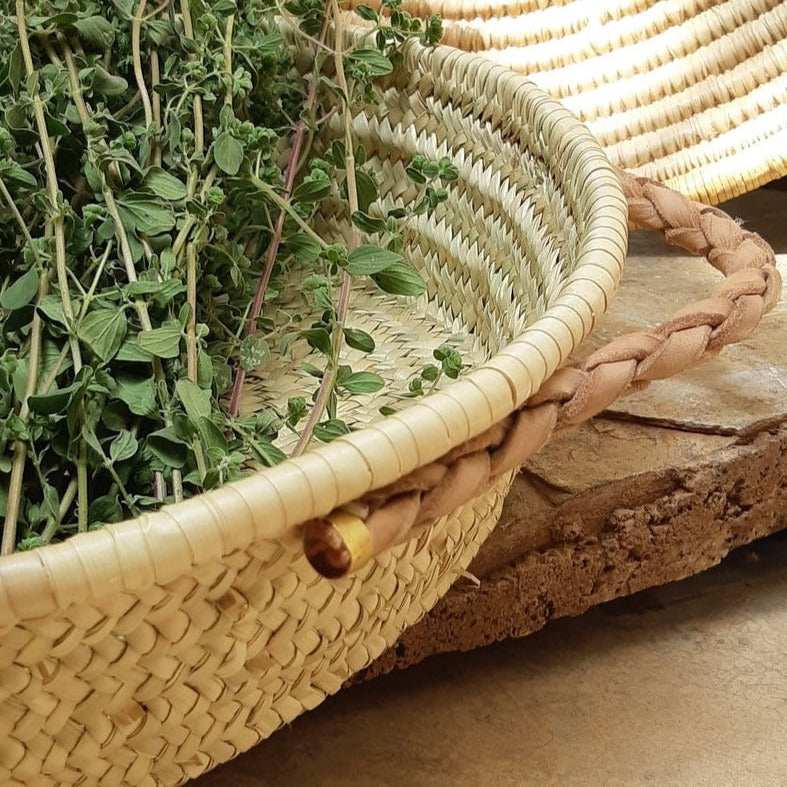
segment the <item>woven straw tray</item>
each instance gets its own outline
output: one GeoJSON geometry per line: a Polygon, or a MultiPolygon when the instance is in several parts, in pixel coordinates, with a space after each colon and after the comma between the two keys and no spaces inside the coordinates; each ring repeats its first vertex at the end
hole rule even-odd
{"type": "Polygon", "coordinates": [[[553,3],[535,0],[501,3],[490,0],[405,0],[404,7],[416,14],[438,13],[445,18],[445,44],[481,54],[526,76],[578,116],[598,140],[613,163],[666,184],[689,197],[713,205],[787,174],[787,5],[781,0],[562,0],[553,3]]]}
{"type": "MultiPolygon", "coordinates": [[[[392,483],[482,434],[525,402],[578,345],[607,306],[620,275],[626,244],[626,205],[616,175],[587,131],[567,112],[523,79],[493,64],[446,47],[427,50],[412,45],[401,71],[382,89],[379,103],[353,117],[354,130],[370,152],[387,206],[416,198],[402,186],[404,167],[414,153],[451,158],[461,174],[439,214],[414,226],[405,240],[406,253],[428,281],[428,293],[415,304],[357,293],[360,313],[389,325],[388,371],[394,384],[450,335],[462,332],[475,366],[465,378],[399,413],[262,473],[161,511],[43,548],[0,557],[0,785],[176,785],[238,754],[320,701],[375,658],[445,593],[495,524],[517,457],[504,457],[460,499],[451,495],[419,496],[427,519],[417,536],[390,550],[395,535],[359,521],[367,563],[334,583],[319,576],[304,556],[302,523],[392,483]]],[[[347,232],[347,217],[329,209],[322,218],[334,234],[347,232]]],[[[249,396],[286,396],[293,377],[281,371],[281,390],[254,389],[249,396]]],[[[317,146],[340,131],[337,117],[317,146]]],[[[349,414],[361,424],[377,411],[349,414]]]]}
{"type": "MultiPolygon", "coordinates": [[[[403,70],[387,85],[377,106],[352,118],[356,133],[371,150],[387,205],[413,198],[402,185],[403,162],[416,152],[453,158],[461,176],[441,214],[414,227],[405,248],[428,282],[428,294],[411,311],[380,298],[360,296],[370,320],[391,324],[391,350],[404,358],[387,369],[393,375],[431,347],[427,338],[406,345],[400,338],[415,332],[440,344],[448,334],[464,333],[476,365],[464,379],[408,408],[277,467],[151,515],[72,538],[65,543],[0,558],[0,784],[96,784],[175,785],[245,750],[324,698],[365,667],[438,601],[465,569],[493,527],[516,468],[560,427],[575,425],[602,410],[622,394],[681,371],[748,335],[776,302],[781,286],[770,247],[723,214],[612,168],[591,136],[569,113],[527,81],[490,62],[443,46],[430,51],[411,46],[403,70]],[[616,339],[576,367],[561,367],[605,310],[619,278],[629,224],[651,229],[710,261],[726,278],[702,301],[682,309],[661,327],[616,339]],[[312,566],[340,578],[328,582],[312,566]]],[[[282,391],[256,387],[248,396],[285,396],[292,376],[281,370],[282,391]]],[[[346,233],[347,217],[328,210],[323,219],[336,233],[346,233]]]]}

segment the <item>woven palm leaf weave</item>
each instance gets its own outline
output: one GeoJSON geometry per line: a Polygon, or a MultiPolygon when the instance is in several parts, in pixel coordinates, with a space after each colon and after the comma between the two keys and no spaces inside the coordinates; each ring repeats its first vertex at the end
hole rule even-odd
{"type": "Polygon", "coordinates": [[[613,163],[663,183],[690,198],[713,205],[787,174],[787,3],[780,0],[517,0],[405,0],[403,7],[417,15],[440,14],[444,19],[446,44],[477,53],[526,76],[578,116],[598,140],[613,163]]]}
{"type": "MultiPolygon", "coordinates": [[[[343,414],[358,430],[278,466],[161,511],[33,551],[0,557],[0,785],[176,785],[226,761],[321,701],[368,664],[432,607],[467,565],[496,521],[511,472],[414,539],[376,557],[357,573],[331,583],[318,575],[305,558],[300,539],[301,524],[439,457],[494,424],[530,397],[570,354],[602,314],[617,284],[626,248],[626,206],[617,177],[594,140],[569,113],[521,77],[480,58],[444,48],[408,48],[403,69],[381,90],[380,103],[353,116],[354,131],[370,151],[386,206],[415,199],[404,184],[403,168],[414,153],[450,157],[461,173],[441,211],[409,228],[404,251],[428,282],[428,293],[415,302],[378,295],[374,290],[353,292],[350,313],[357,327],[384,325],[370,364],[396,387],[426,360],[436,346],[457,336],[472,366],[466,377],[385,419],[377,415],[378,401],[354,401],[343,414]]],[[[248,408],[282,400],[299,388],[299,355],[251,380],[244,405],[248,408]]],[[[348,221],[338,208],[327,208],[322,218],[325,234],[343,235],[348,221]]]]}

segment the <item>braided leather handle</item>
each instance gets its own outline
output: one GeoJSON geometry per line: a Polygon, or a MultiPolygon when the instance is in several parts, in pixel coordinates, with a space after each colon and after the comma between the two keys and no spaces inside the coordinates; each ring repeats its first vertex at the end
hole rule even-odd
{"type": "Polygon", "coordinates": [[[480,435],[463,444],[439,460],[418,469],[385,488],[372,491],[358,501],[322,519],[311,520],[304,527],[304,551],[315,569],[327,577],[343,576],[383,550],[417,535],[423,528],[483,492],[499,476],[522,465],[527,458],[546,443],[555,429],[578,424],[602,411],[618,398],[648,385],[653,380],[670,377],[718,353],[722,347],[745,338],[777,302],[782,286],[772,249],[760,236],[743,229],[723,211],[689,200],[657,182],[617,170],[629,204],[629,227],[653,230],[670,242],[706,259],[726,277],[707,298],[682,309],[656,329],[623,335],[592,354],[581,366],[560,368],[523,407],[480,435]]]}

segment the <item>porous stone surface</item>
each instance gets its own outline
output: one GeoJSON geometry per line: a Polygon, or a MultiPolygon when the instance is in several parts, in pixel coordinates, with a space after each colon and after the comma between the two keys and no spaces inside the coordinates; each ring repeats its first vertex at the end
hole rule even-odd
{"type": "MultiPolygon", "coordinates": [[[[595,420],[574,431],[560,435],[526,465],[513,487],[499,524],[469,569],[474,578],[460,580],[438,606],[356,680],[362,680],[416,663],[435,653],[472,649],[508,637],[522,637],[537,630],[552,618],[579,614],[595,604],[695,574],[719,562],[731,549],[787,527],[787,305],[783,302],[762,323],[753,336],[692,371],[620,401],[595,420]]],[[[709,292],[718,277],[706,262],[682,256],[655,238],[635,233],[620,295],[581,352],[586,354],[622,332],[652,327],[678,307],[709,292]]],[[[787,191],[763,189],[722,206],[773,244],[783,277],[787,280],[787,191]]]]}

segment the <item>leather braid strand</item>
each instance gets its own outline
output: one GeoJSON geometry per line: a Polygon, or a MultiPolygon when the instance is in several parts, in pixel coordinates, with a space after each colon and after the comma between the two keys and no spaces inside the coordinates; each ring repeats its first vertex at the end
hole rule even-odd
{"type": "MultiPolygon", "coordinates": [[[[523,407],[480,435],[458,447],[438,461],[421,467],[386,487],[371,492],[348,508],[367,523],[369,541],[364,555],[369,556],[417,535],[427,525],[483,492],[498,476],[517,468],[549,440],[554,430],[575,425],[598,414],[620,397],[647,386],[651,381],[673,376],[718,353],[726,345],[745,339],[777,302],[782,286],[772,249],[761,237],[743,228],[723,211],[689,200],[657,182],[617,170],[629,207],[629,227],[654,231],[670,243],[705,258],[726,277],[707,298],[681,309],[656,329],[622,335],[591,355],[581,366],[560,368],[523,407]]],[[[308,521],[304,528],[304,549],[314,568],[328,576],[341,576],[359,565],[329,518],[308,521]]]]}

